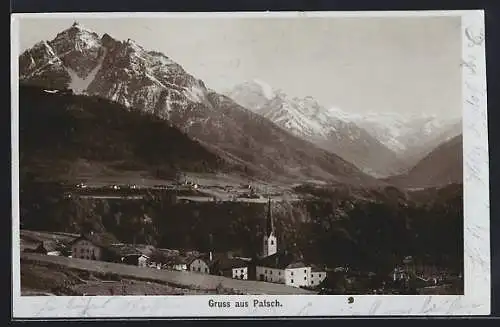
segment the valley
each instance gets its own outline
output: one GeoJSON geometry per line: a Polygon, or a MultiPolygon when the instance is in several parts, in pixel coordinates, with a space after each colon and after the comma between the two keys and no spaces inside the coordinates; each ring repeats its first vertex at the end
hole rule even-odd
{"type": "Polygon", "coordinates": [[[260,81],[245,82],[226,92],[216,92],[164,53],[146,49],[132,39],[120,41],[107,34],[101,36],[75,23],[48,41],[41,41],[23,52],[19,59],[19,188],[23,289],[25,294],[90,295],[128,294],[289,294],[402,294],[420,294],[410,280],[420,289],[431,286],[459,294],[463,291],[463,152],[461,123],[454,118],[444,119],[423,115],[373,114],[359,115],[322,105],[311,97],[293,97],[260,81]],[[113,246],[156,248],[143,255],[159,269],[122,263],[127,256],[139,256],[135,250],[118,258],[90,257],[113,246]],[[247,262],[228,273],[215,255],[247,262]],[[199,253],[195,266],[188,267],[184,257],[193,252],[199,253]],[[114,240],[112,245],[89,239],[102,233],[114,240]],[[272,279],[301,270],[305,278],[272,279]],[[276,255],[276,260],[259,268],[260,261],[276,255]],[[313,285],[313,274],[325,278],[313,285]],[[75,247],[73,241],[82,239],[83,248],[75,247]],[[56,247],[58,251],[44,251],[46,245],[56,247]],[[279,263],[278,255],[284,255],[286,263],[279,263]]]}

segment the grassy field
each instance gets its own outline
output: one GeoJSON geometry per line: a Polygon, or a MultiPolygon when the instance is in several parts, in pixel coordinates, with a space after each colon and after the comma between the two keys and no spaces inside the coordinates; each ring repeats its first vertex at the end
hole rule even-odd
{"type": "Polygon", "coordinates": [[[208,294],[215,294],[216,290],[199,290],[173,286],[166,283],[154,282],[131,278],[121,278],[114,274],[92,273],[85,270],[71,269],[64,266],[37,262],[27,262],[23,261],[21,264],[21,294],[28,296],[58,295],[67,296],[94,296],[117,295],[185,295],[208,294]]]}
{"type": "Polygon", "coordinates": [[[239,280],[218,276],[184,272],[161,270],[149,268],[143,268],[135,266],[54,256],[49,256],[30,253],[21,253],[21,288],[27,292],[35,290],[50,293],[53,288],[57,289],[58,285],[50,285],[54,282],[68,281],[69,286],[65,286],[67,290],[75,291],[75,295],[85,293],[92,293],[98,290],[106,295],[110,294],[109,287],[115,287],[118,296],[125,285],[129,291],[125,294],[193,294],[205,294],[209,293],[230,294],[268,294],[272,295],[301,294],[314,294],[313,292],[280,284],[252,281],[239,280]],[[81,271],[88,275],[101,276],[92,282],[82,282],[81,271]],[[40,287],[36,287],[38,277],[47,279],[40,287]],[[110,280],[114,282],[103,282],[104,279],[110,280]],[[85,284],[79,288],[74,285],[85,284]],[[164,285],[163,288],[156,286],[157,285],[164,285]],[[131,279],[135,284],[130,282],[131,279]]]}

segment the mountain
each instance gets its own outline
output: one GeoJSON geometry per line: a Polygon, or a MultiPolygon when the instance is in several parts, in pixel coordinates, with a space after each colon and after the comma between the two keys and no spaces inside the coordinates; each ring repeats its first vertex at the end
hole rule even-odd
{"type": "Polygon", "coordinates": [[[354,123],[367,131],[379,141],[398,154],[398,157],[402,159],[400,163],[400,170],[404,171],[411,168],[421,159],[439,145],[458,135],[462,132],[462,123],[460,118],[441,118],[436,115],[424,114],[426,113],[406,115],[390,112],[383,112],[360,114],[347,113],[337,108],[331,108],[335,115],[346,121],[354,123]]]}
{"type": "Polygon", "coordinates": [[[459,122],[447,124],[434,132],[433,137],[429,137],[420,144],[415,144],[404,151],[404,158],[408,165],[408,168],[410,168],[416,163],[417,163],[436,148],[442,144],[445,143],[453,138],[462,134],[462,121],[457,121],[459,122]]]}
{"type": "Polygon", "coordinates": [[[178,170],[205,172],[212,172],[231,168],[226,162],[180,131],[163,120],[137,111],[130,111],[121,105],[101,98],[68,94],[63,91],[51,90],[52,94],[38,87],[20,85],[19,111],[20,159],[21,176],[27,173],[46,179],[79,179],[71,173],[83,163],[94,170],[119,171],[143,171],[156,178],[172,178],[178,170]]]}
{"type": "Polygon", "coordinates": [[[355,123],[366,130],[389,148],[398,153],[403,153],[407,150],[415,146],[420,146],[421,144],[432,140],[445,131],[460,123],[460,118],[444,119],[437,116],[423,113],[406,115],[392,112],[372,112],[361,114],[345,112],[337,108],[329,109],[334,112],[336,116],[343,120],[355,123]]]}
{"type": "Polygon", "coordinates": [[[322,148],[333,153],[337,154],[348,161],[353,163],[365,172],[377,176],[386,176],[399,172],[398,168],[400,160],[396,154],[354,122],[343,120],[334,111],[328,110],[311,97],[300,98],[290,97],[280,90],[276,90],[259,80],[245,82],[236,86],[226,94],[241,105],[261,115],[294,134],[317,145],[322,148]]]}
{"type": "Polygon", "coordinates": [[[45,87],[70,88],[78,93],[101,97],[120,103],[131,111],[140,111],[168,121],[192,138],[233,164],[245,166],[247,171],[254,171],[269,177],[283,176],[297,178],[317,178],[349,181],[354,183],[373,182],[373,178],[366,175],[350,163],[335,155],[327,152],[285,131],[278,126],[242,107],[230,99],[207,88],[203,82],[188,73],[178,64],[162,53],[146,50],[132,40],[118,41],[105,33],[102,37],[76,24],[61,32],[51,41],[43,41],[22,53],[19,59],[21,82],[45,87]]]}
{"type": "Polygon", "coordinates": [[[463,184],[463,151],[462,136],[461,134],[440,145],[421,160],[411,169],[407,173],[400,175],[391,177],[386,179],[387,182],[400,187],[409,188],[418,188],[437,187],[455,183],[456,184],[463,184]]]}

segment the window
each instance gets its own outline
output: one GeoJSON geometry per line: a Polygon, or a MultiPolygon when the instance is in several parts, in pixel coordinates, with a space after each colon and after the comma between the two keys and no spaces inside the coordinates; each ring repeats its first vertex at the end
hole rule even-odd
{"type": "Polygon", "coordinates": [[[274,245],[274,240],[271,240],[270,243],[272,245],[274,245]]]}
{"type": "Polygon", "coordinates": [[[314,277],[314,274],[311,274],[311,277],[314,277]]]}
{"type": "Polygon", "coordinates": [[[304,273],[307,273],[307,270],[305,268],[304,273]]]}
{"type": "Polygon", "coordinates": [[[80,248],[80,253],[83,253],[84,251],[84,249],[82,248],[80,248]]]}
{"type": "Polygon", "coordinates": [[[281,271],[280,272],[279,270],[278,275],[281,275],[281,271]]]}
{"type": "Polygon", "coordinates": [[[304,276],[304,280],[307,280],[307,276],[304,276]]]}
{"type": "Polygon", "coordinates": [[[320,279],[321,278],[321,274],[319,274],[320,279]]]}
{"type": "Polygon", "coordinates": [[[292,278],[291,281],[292,285],[294,282],[294,280],[292,278]]]}
{"type": "Polygon", "coordinates": [[[197,269],[199,273],[201,270],[201,268],[199,267],[197,269]]]}
{"type": "Polygon", "coordinates": [[[264,273],[267,273],[267,270],[265,268],[264,273]]]}
{"type": "Polygon", "coordinates": [[[271,276],[272,274],[272,269],[270,272],[271,276]]]}
{"type": "Polygon", "coordinates": [[[311,284],[314,284],[314,280],[313,281],[312,279],[311,284]]]}
{"type": "Polygon", "coordinates": [[[295,275],[294,274],[293,270],[291,273],[291,276],[295,275]]]}
{"type": "Polygon", "coordinates": [[[244,273],[244,269],[241,269],[241,273],[244,273]]]}
{"type": "Polygon", "coordinates": [[[209,273],[208,272],[208,268],[205,268],[205,272],[209,273]]]}

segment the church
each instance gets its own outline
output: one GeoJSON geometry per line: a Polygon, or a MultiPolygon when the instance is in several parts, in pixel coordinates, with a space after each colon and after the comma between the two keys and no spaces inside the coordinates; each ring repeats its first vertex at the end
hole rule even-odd
{"type": "Polygon", "coordinates": [[[326,278],[326,271],[319,271],[310,265],[305,264],[303,260],[285,250],[278,251],[278,244],[275,226],[273,221],[271,199],[269,199],[267,212],[265,233],[263,237],[263,244],[262,255],[257,261],[255,267],[256,279],[260,281],[280,283],[295,287],[307,287],[317,285],[326,278]]]}

